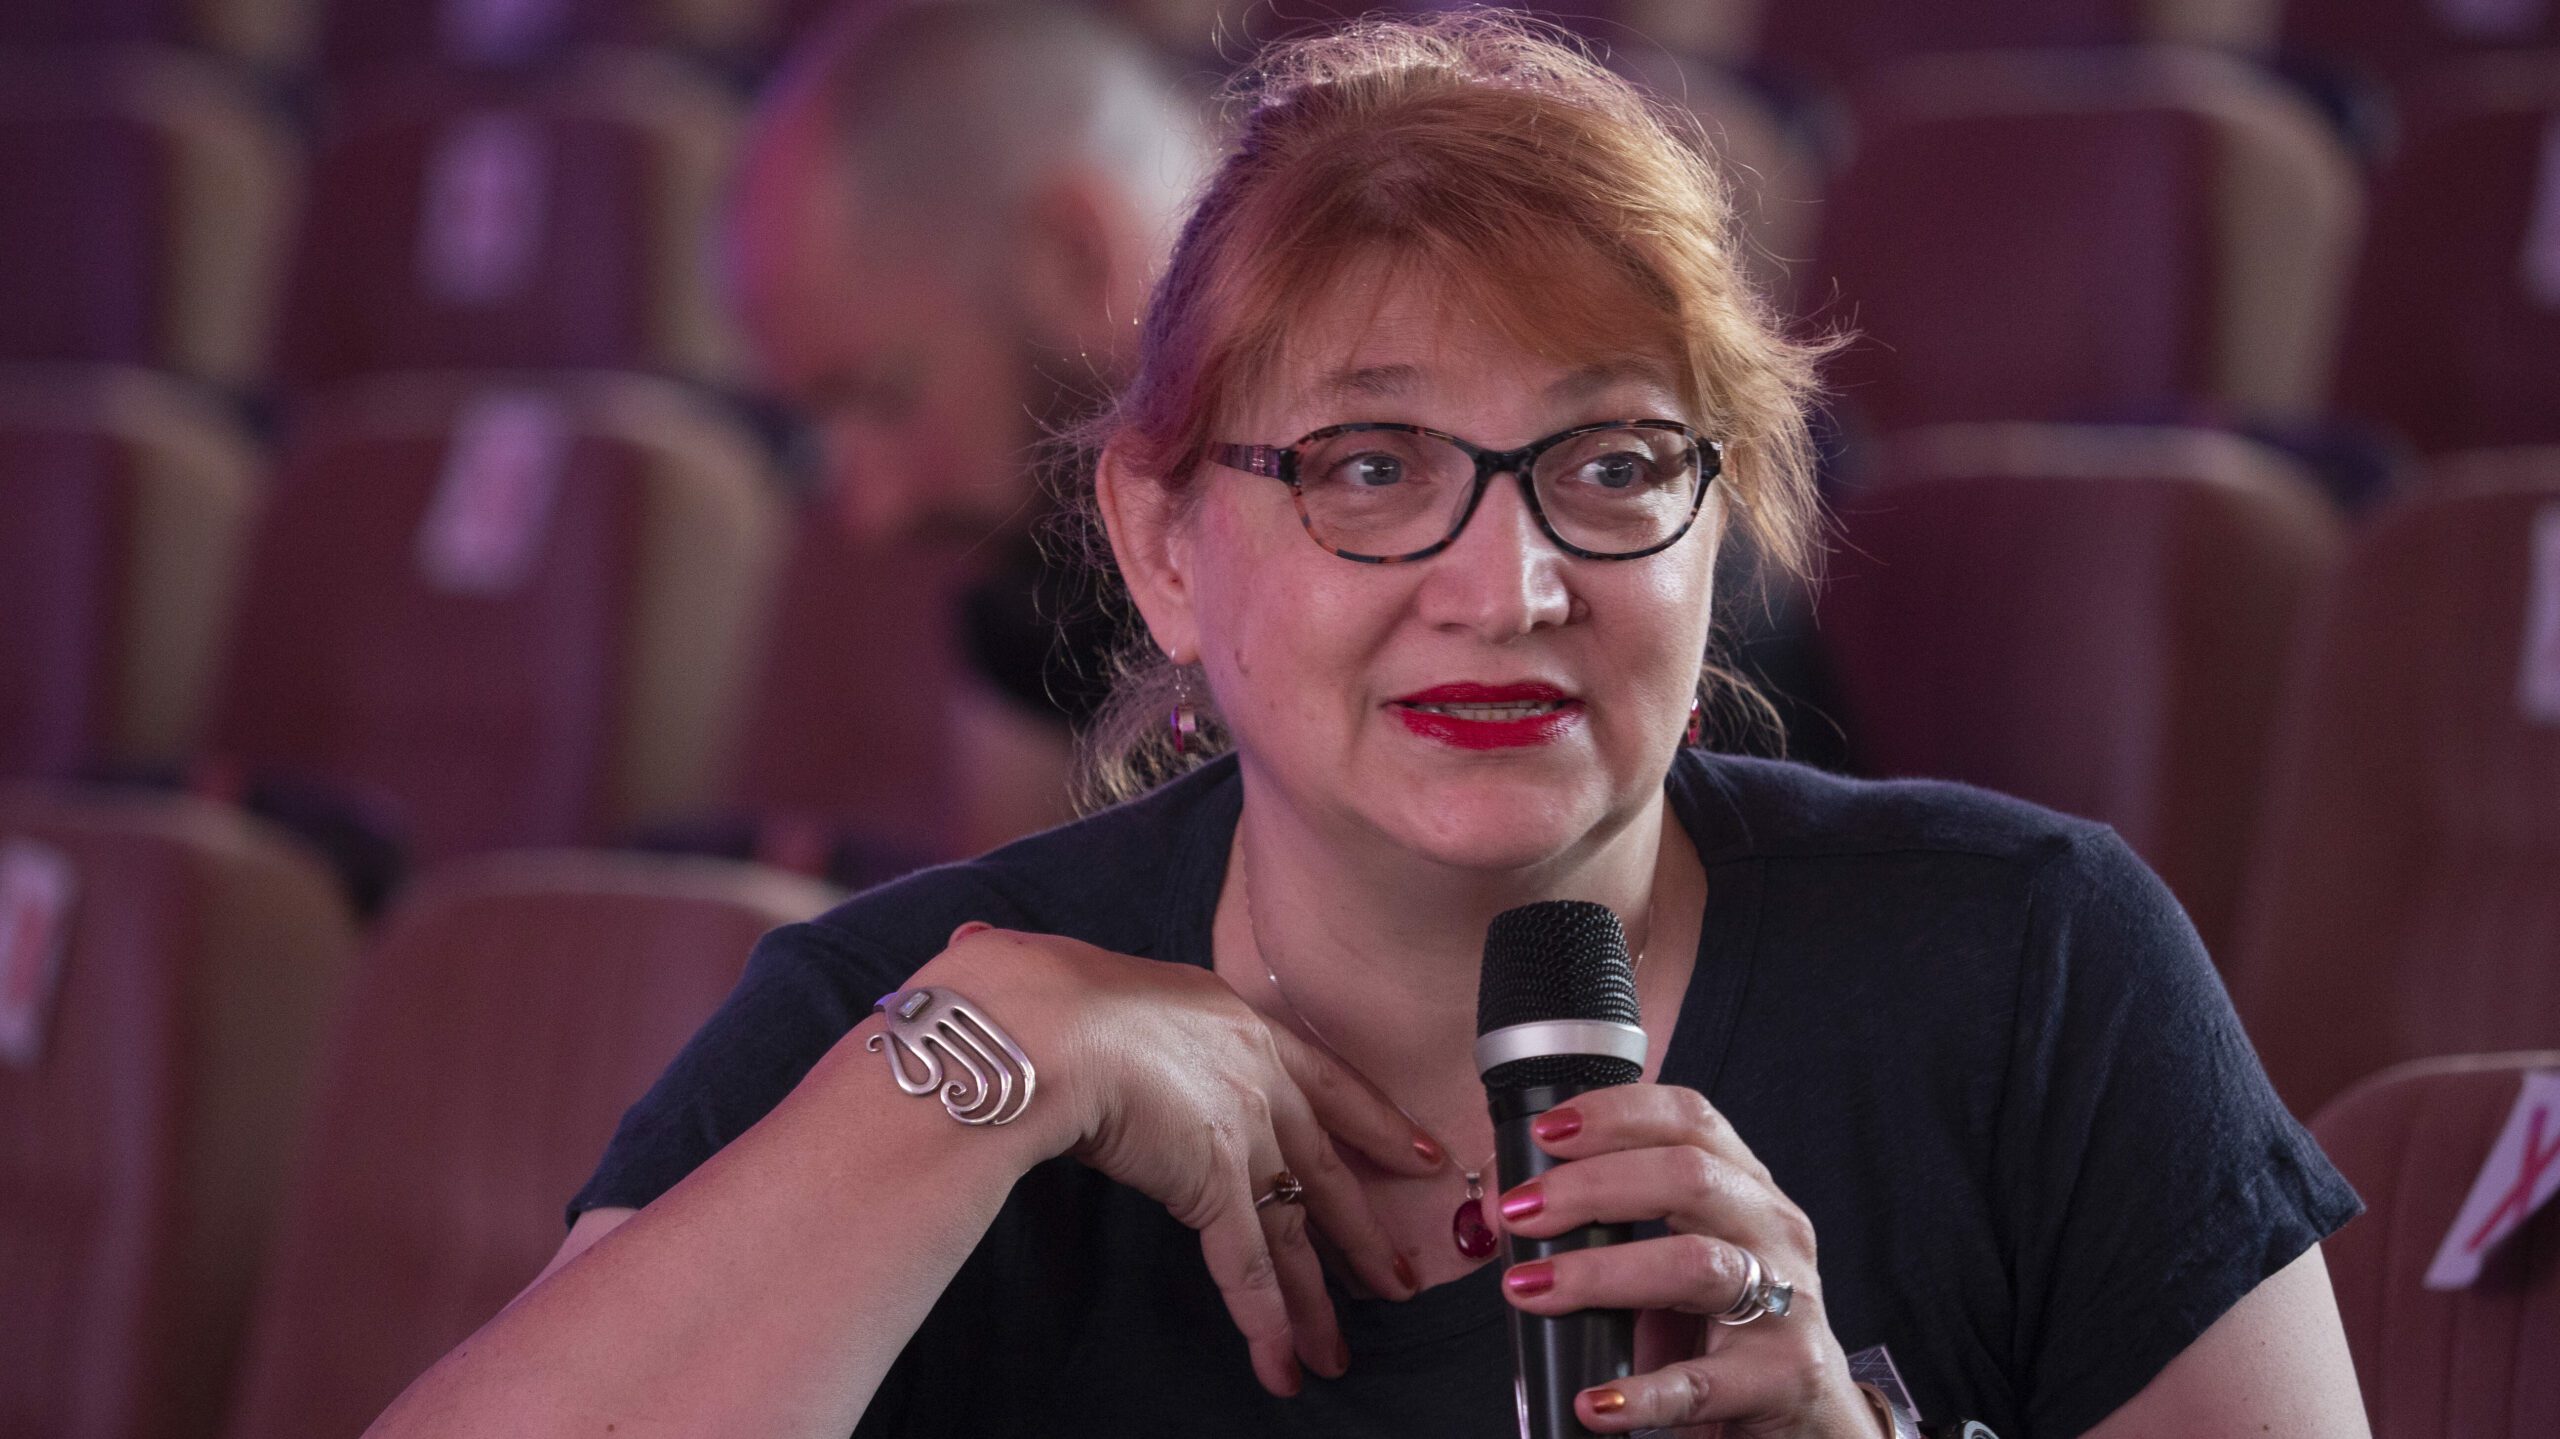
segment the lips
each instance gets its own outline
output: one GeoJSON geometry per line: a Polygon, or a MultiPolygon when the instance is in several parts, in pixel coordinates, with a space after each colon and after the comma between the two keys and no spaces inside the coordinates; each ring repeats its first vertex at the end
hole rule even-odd
{"type": "Polygon", "coordinates": [[[1528,747],[1557,742],[1582,721],[1584,704],[1554,685],[1536,682],[1499,684],[1463,682],[1432,687],[1390,701],[1389,710],[1411,732],[1426,739],[1469,751],[1528,747]]]}

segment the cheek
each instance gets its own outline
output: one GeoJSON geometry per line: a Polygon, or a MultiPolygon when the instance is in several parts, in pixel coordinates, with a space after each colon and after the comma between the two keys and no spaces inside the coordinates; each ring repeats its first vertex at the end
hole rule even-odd
{"type": "Polygon", "coordinates": [[[1376,576],[1318,550],[1302,533],[1292,509],[1276,514],[1254,512],[1245,506],[1204,504],[1195,517],[1201,645],[1222,710],[1233,721],[1249,722],[1249,715],[1305,717],[1340,704],[1344,686],[1358,684],[1362,656],[1372,651],[1383,625],[1376,576]]]}

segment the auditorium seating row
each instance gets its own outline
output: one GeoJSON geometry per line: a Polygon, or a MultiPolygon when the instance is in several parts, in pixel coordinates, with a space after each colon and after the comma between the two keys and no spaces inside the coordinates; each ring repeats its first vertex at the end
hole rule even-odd
{"type": "MultiPolygon", "coordinates": [[[[561,1213],[618,1118],[725,993],[758,933],[824,909],[835,893],[798,877],[722,861],[549,851],[461,861],[424,878],[366,944],[323,871],[286,836],[200,798],[0,786],[0,1310],[0,1432],[66,1439],[329,1439],[355,1433],[415,1376],[533,1280],[561,1238],[561,1213]]],[[[2314,1131],[2372,1209],[2328,1244],[2328,1259],[2379,1439],[2538,1439],[2560,1425],[2560,1375],[2546,1360],[2560,1313],[2560,1208],[2546,1210],[2488,1256],[2479,1281],[2451,1293],[2422,1281],[2529,1073],[2560,1070],[2557,1051],[2409,1063],[2366,1080],[2323,1108],[2314,1131]]]]}
{"type": "MultiPolygon", "coordinates": [[[[2542,381],[2560,362],[2560,50],[2472,62],[2409,91],[2402,140],[2369,188],[2348,148],[2299,94],[2244,61],[2199,49],[2128,49],[1941,57],[1904,63],[1863,85],[1835,144],[1824,145],[1727,74],[1654,57],[1655,82],[1689,99],[1738,173],[1757,177],[1745,197],[1754,255],[1810,325],[1859,335],[1832,370],[1845,420],[1862,431],[1979,420],[2162,421],[2305,427],[2333,411],[2436,451],[2560,440],[2560,414],[2542,381]]],[[[307,172],[274,115],[204,65],[148,51],[0,62],[0,184],[18,201],[0,212],[0,360],[123,362],[165,369],[237,391],[298,394],[365,374],[439,367],[613,367],[733,388],[745,380],[716,292],[710,219],[737,131],[736,100],[722,87],[661,56],[589,52],[536,78],[408,72],[348,88],[329,104],[307,172]]]]}
{"type": "MultiPolygon", "coordinates": [[[[2535,0],[1940,0],[1926,6],[1888,0],[1595,0],[1561,9],[1560,19],[1622,44],[1630,34],[1734,64],[1756,62],[1842,79],[1908,56],[1980,49],[2166,42],[2305,56],[2386,78],[2425,63],[2498,49],[2560,44],[2560,19],[2535,0]]],[[[581,45],[654,46],[737,60],[765,55],[827,8],[818,0],[261,0],[21,0],[0,19],[0,46],[145,42],[198,48],[279,72],[308,64],[339,76],[428,56],[446,66],[497,69],[535,65],[581,45]]],[[[1219,41],[1379,10],[1450,9],[1449,0],[1266,0],[1258,4],[1101,0],[1177,52],[1232,60],[1219,41]]]]}
{"type": "Polygon", "coordinates": [[[939,628],[959,569],[941,557],[852,548],[828,516],[787,499],[752,432],[718,406],[668,382],[620,375],[415,377],[359,384],[301,409],[274,478],[224,411],[164,377],[85,368],[31,370],[0,381],[0,776],[119,777],[242,797],[332,842],[358,891],[387,890],[401,856],[421,863],[500,846],[629,842],[653,826],[713,824],[729,813],[769,815],[797,849],[852,816],[869,821],[851,878],[946,853],[939,628]]]}

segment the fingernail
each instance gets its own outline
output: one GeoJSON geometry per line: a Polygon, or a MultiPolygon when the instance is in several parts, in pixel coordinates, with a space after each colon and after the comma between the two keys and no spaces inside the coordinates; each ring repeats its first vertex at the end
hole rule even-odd
{"type": "Polygon", "coordinates": [[[1427,1136],[1417,1136],[1413,1141],[1413,1150],[1423,1162],[1437,1166],[1445,1161],[1445,1156],[1440,1147],[1427,1136]]]}
{"type": "Polygon", "coordinates": [[[1533,1261],[1514,1266],[1505,1274],[1504,1285],[1515,1294],[1526,1296],[1544,1293],[1554,1286],[1554,1274],[1551,1261],[1533,1261]]]}
{"type": "Polygon", "coordinates": [[[1515,1221],[1534,1216],[1542,1210],[1544,1201],[1540,1182],[1533,1180],[1523,1184],[1504,1196],[1500,1202],[1500,1213],[1506,1221],[1515,1221]]]}
{"type": "Polygon", "coordinates": [[[1623,1393],[1613,1388],[1605,1388],[1590,1392],[1590,1406],[1594,1413],[1605,1414],[1615,1413],[1625,1408],[1628,1401],[1623,1393]]]}
{"type": "Polygon", "coordinates": [[[1289,1397],[1295,1397],[1303,1391],[1303,1369],[1293,1355],[1287,1362],[1285,1374],[1286,1385],[1283,1393],[1289,1397]]]}
{"type": "Polygon", "coordinates": [[[1338,1336],[1335,1354],[1335,1377],[1339,1377],[1348,1370],[1351,1359],[1351,1353],[1346,1339],[1338,1336]]]}
{"type": "Polygon", "coordinates": [[[1400,1253],[1395,1256],[1393,1268],[1398,1279],[1408,1291],[1418,1292],[1420,1287],[1414,1267],[1406,1256],[1400,1253]]]}
{"type": "Polygon", "coordinates": [[[1552,1142],[1568,1138],[1579,1132],[1584,1121],[1576,1108],[1563,1107],[1546,1112],[1533,1121],[1532,1130],[1539,1141],[1552,1142]]]}
{"type": "Polygon", "coordinates": [[[996,927],[991,924],[980,921],[969,921],[958,926],[952,933],[946,944],[956,944],[962,940],[977,933],[988,931],[996,927]]]}

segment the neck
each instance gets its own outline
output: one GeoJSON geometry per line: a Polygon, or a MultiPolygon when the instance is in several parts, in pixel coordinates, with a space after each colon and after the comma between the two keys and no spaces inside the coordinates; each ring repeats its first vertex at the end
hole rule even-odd
{"type": "MultiPolygon", "coordinates": [[[[1470,1168],[1485,1158],[1483,1103],[1473,1063],[1474,1007],[1484,932],[1494,915],[1515,905],[1555,897],[1593,900],[1616,910],[1638,955],[1654,943],[1659,880],[1667,868],[1667,809],[1662,796],[1565,856],[1530,870],[1493,872],[1458,869],[1400,851],[1382,854],[1307,831],[1281,805],[1254,806],[1249,779],[1217,919],[1219,968],[1240,994],[1357,1070],[1470,1168]]],[[[1694,934],[1694,927],[1674,923],[1660,928],[1694,934]]]]}

